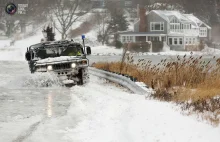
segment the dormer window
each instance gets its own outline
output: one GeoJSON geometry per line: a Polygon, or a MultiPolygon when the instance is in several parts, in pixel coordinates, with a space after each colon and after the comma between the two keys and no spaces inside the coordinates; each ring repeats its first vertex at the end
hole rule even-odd
{"type": "Polygon", "coordinates": [[[174,18],[169,22],[172,23],[179,23],[179,21],[175,18],[174,18]]]}
{"type": "Polygon", "coordinates": [[[152,22],[150,23],[151,27],[151,31],[164,31],[164,22],[152,22]]]}
{"type": "Polygon", "coordinates": [[[173,17],[170,22],[170,30],[173,32],[180,32],[181,26],[180,22],[179,21],[176,17],[173,17]]]}

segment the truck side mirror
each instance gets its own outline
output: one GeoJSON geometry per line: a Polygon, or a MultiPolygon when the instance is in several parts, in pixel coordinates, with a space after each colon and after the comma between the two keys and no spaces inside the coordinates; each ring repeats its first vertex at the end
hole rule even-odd
{"type": "Polygon", "coordinates": [[[86,48],[87,55],[91,55],[91,49],[88,45],[86,48]]]}
{"type": "Polygon", "coordinates": [[[31,53],[30,52],[26,52],[25,57],[27,61],[30,61],[31,59],[31,53]]]}

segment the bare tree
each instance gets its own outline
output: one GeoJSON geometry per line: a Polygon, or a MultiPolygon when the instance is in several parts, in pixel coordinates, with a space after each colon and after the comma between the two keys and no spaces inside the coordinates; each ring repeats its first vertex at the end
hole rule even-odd
{"type": "Polygon", "coordinates": [[[109,26],[110,19],[110,15],[105,9],[105,11],[101,13],[97,13],[96,16],[98,28],[98,41],[102,43],[103,46],[106,42],[107,42],[108,38],[109,35],[111,30],[109,26]]]}
{"type": "Polygon", "coordinates": [[[60,38],[65,39],[66,39],[68,34],[68,32],[74,22],[76,22],[79,18],[87,13],[88,13],[89,9],[90,9],[90,5],[89,4],[85,4],[88,6],[82,5],[87,2],[89,1],[87,0],[54,0],[55,4],[54,8],[52,10],[54,15],[51,16],[51,19],[53,19],[56,30],[60,33],[61,33],[62,37],[60,38]],[[52,17],[55,16],[55,19],[52,17]]]}

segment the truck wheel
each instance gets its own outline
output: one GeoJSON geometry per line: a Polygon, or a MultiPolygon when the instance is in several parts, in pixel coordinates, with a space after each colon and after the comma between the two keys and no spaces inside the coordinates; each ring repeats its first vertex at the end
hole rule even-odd
{"type": "Polygon", "coordinates": [[[88,69],[80,69],[78,75],[79,82],[78,80],[77,85],[83,85],[87,83],[88,83],[89,80],[88,69]]]}
{"type": "Polygon", "coordinates": [[[29,63],[29,68],[31,73],[34,73],[34,63],[32,62],[29,63]]]}

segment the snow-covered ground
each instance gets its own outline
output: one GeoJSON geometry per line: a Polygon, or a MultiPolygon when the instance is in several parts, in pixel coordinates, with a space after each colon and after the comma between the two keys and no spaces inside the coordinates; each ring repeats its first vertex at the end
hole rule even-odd
{"type": "MultiPolygon", "coordinates": [[[[188,142],[218,142],[220,138],[220,127],[214,127],[204,122],[199,122],[195,117],[182,115],[180,110],[173,104],[146,99],[145,96],[134,94],[126,90],[107,83],[104,81],[91,75],[90,83],[85,86],[75,86],[69,89],[60,86],[55,77],[45,74],[30,74],[27,63],[24,60],[25,49],[32,44],[39,42],[42,36],[40,34],[36,36],[16,42],[14,47],[0,47],[0,78],[0,142],[9,142],[13,141],[20,142],[47,142],[51,141],[56,142],[64,141],[69,142],[97,142],[101,141],[108,142],[112,141],[117,142],[143,142],[147,141],[154,142],[188,142]],[[50,80],[55,85],[46,88],[41,86],[45,81],[50,80]]],[[[116,53],[117,49],[108,48],[102,47],[93,47],[93,50],[101,53],[110,52],[116,53]]],[[[101,60],[105,62],[106,58],[101,56],[93,56],[91,60],[101,60]]]]}
{"type": "Polygon", "coordinates": [[[25,53],[28,47],[34,44],[40,43],[40,39],[41,40],[43,36],[41,32],[38,33],[38,34],[32,37],[27,38],[22,40],[16,41],[14,46],[10,46],[10,40],[0,40],[0,60],[9,61],[25,61],[25,53]]]}
{"type": "MultiPolygon", "coordinates": [[[[210,48],[206,46],[202,51],[192,51],[194,52],[188,51],[175,51],[166,49],[164,52],[156,52],[134,53],[131,52],[132,55],[139,55],[137,56],[149,55],[162,56],[160,55],[169,56],[175,56],[179,55],[181,56],[188,55],[188,56],[192,54],[198,56],[216,56],[220,56],[220,50],[218,49],[210,48]]],[[[122,55],[123,51],[122,49],[116,49],[115,47],[107,46],[95,46],[97,47],[92,47],[92,55],[101,56],[107,56],[105,55],[111,56],[118,55],[122,55]]],[[[128,51],[127,53],[129,53],[128,51]]]]}
{"type": "Polygon", "coordinates": [[[91,47],[92,53],[92,55],[100,56],[105,55],[112,55],[110,56],[118,55],[122,55],[123,50],[121,49],[116,49],[115,47],[103,46],[97,46],[95,47],[91,47]]]}

